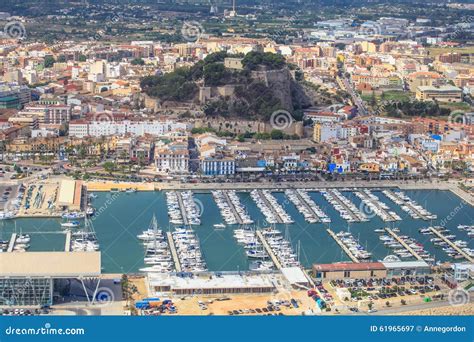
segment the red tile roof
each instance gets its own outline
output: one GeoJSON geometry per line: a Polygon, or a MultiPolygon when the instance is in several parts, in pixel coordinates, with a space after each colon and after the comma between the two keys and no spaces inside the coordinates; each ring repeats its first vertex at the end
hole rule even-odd
{"type": "Polygon", "coordinates": [[[386,268],[382,263],[378,262],[365,262],[361,263],[345,263],[323,264],[317,264],[313,265],[314,269],[319,272],[332,271],[352,271],[375,270],[385,270],[386,268]]]}

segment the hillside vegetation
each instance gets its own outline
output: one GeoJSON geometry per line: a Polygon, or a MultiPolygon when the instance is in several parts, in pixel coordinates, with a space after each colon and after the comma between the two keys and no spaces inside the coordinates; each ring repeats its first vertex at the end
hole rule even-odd
{"type": "MultiPolygon", "coordinates": [[[[172,72],[164,75],[144,77],[141,81],[142,90],[148,95],[161,101],[197,102],[200,84],[207,87],[234,86],[234,95],[225,97],[215,97],[202,108],[207,116],[235,117],[250,119],[268,120],[274,111],[283,109],[289,111],[298,121],[302,116],[302,109],[311,105],[300,83],[293,78],[291,71],[294,67],[287,64],[283,56],[271,53],[251,52],[246,55],[229,55],[225,51],[211,54],[191,67],[187,68],[179,68],[172,72]],[[225,57],[242,57],[243,70],[228,69],[224,67],[224,61],[225,57]]],[[[300,75],[296,71],[297,79],[300,75]]]]}

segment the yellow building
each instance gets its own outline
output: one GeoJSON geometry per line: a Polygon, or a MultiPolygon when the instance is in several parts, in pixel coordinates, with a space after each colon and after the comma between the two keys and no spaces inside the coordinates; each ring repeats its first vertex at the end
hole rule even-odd
{"type": "Polygon", "coordinates": [[[365,163],[360,165],[359,166],[359,171],[374,172],[378,172],[380,171],[380,167],[378,164],[374,163],[365,163]]]}

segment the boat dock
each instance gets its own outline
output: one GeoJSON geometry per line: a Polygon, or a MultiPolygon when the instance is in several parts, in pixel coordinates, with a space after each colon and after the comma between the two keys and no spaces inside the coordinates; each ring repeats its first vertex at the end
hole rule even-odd
{"type": "Polygon", "coordinates": [[[398,218],[393,215],[388,211],[381,206],[380,204],[380,200],[378,201],[368,196],[364,191],[358,190],[357,189],[357,193],[364,199],[363,202],[365,201],[369,202],[374,206],[380,211],[380,215],[377,215],[384,221],[398,221],[398,218]]]}
{"type": "Polygon", "coordinates": [[[312,206],[308,204],[308,203],[301,195],[298,190],[297,188],[294,192],[295,194],[303,205],[305,206],[310,213],[312,213],[318,222],[321,222],[320,216],[313,210],[312,206]]]}
{"type": "Polygon", "coordinates": [[[189,221],[187,217],[186,208],[185,208],[181,194],[178,190],[176,193],[177,196],[180,209],[183,220],[184,225],[188,226],[189,225],[189,221]]]}
{"type": "MultiPolygon", "coordinates": [[[[355,222],[361,222],[361,220],[357,214],[342,201],[339,198],[333,191],[328,189],[329,190],[325,190],[333,197],[334,200],[346,210],[355,222]]],[[[343,196],[342,193],[341,196],[343,196]]]]}
{"type": "Polygon", "coordinates": [[[352,254],[352,253],[347,247],[339,238],[331,229],[326,229],[329,234],[344,251],[354,263],[360,263],[360,260],[352,254]]]}
{"type": "Polygon", "coordinates": [[[261,241],[264,248],[272,260],[278,270],[279,270],[283,267],[282,266],[280,262],[276,256],[273,251],[268,244],[265,238],[261,232],[257,230],[256,233],[257,236],[260,240],[261,241]]]}
{"type": "Polygon", "coordinates": [[[70,252],[71,250],[71,241],[72,233],[71,231],[67,231],[66,233],[65,246],[65,252],[70,252]]]}
{"type": "Polygon", "coordinates": [[[402,239],[394,232],[389,228],[388,227],[384,229],[394,238],[407,250],[418,260],[420,261],[424,261],[424,259],[416,252],[402,239]]]}
{"type": "Polygon", "coordinates": [[[177,252],[171,232],[167,232],[166,234],[169,247],[171,251],[172,257],[174,262],[175,268],[177,272],[181,272],[181,267],[177,252]]]}
{"type": "Polygon", "coordinates": [[[404,205],[405,205],[423,220],[427,221],[430,220],[426,215],[421,212],[416,208],[415,208],[411,202],[408,202],[402,199],[397,193],[392,191],[393,190],[386,190],[388,193],[402,201],[404,205]]]}
{"type": "Polygon", "coordinates": [[[227,191],[223,190],[225,191],[222,191],[223,194],[225,199],[226,199],[228,205],[237,221],[241,226],[243,223],[242,217],[240,215],[235,208],[235,207],[228,195],[227,191]]]}
{"type": "Polygon", "coordinates": [[[474,258],[471,257],[460,248],[456,245],[450,240],[448,239],[434,228],[432,227],[430,227],[430,229],[436,236],[440,238],[445,242],[452,248],[457,252],[460,254],[467,260],[471,263],[473,263],[474,262],[474,258]]]}
{"type": "Polygon", "coordinates": [[[7,252],[13,252],[13,249],[15,245],[17,236],[17,233],[13,233],[9,242],[8,249],[7,247],[7,252]]]}
{"type": "Polygon", "coordinates": [[[281,224],[285,222],[283,220],[282,218],[278,212],[277,212],[273,206],[268,200],[262,192],[262,190],[259,190],[257,191],[260,197],[268,208],[270,209],[277,221],[277,222],[281,224]]]}

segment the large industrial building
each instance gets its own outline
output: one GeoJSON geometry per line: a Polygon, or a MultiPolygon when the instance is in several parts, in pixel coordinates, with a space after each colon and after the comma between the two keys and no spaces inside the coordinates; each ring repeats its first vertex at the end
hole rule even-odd
{"type": "Polygon", "coordinates": [[[76,280],[82,283],[87,301],[93,301],[100,283],[101,265],[101,252],[27,252],[23,253],[13,252],[2,252],[0,256],[0,306],[40,306],[53,304],[53,295],[56,285],[65,280],[76,280]],[[90,297],[84,283],[94,279],[95,286],[93,293],[90,297]]]}

